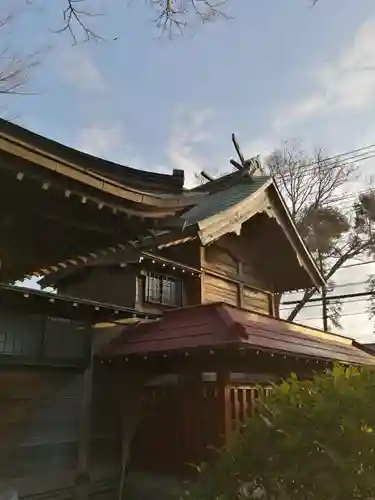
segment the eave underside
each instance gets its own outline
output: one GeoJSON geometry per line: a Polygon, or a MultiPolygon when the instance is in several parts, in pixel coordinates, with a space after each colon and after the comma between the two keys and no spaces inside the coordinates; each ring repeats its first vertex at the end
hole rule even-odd
{"type": "Polygon", "coordinates": [[[60,262],[83,257],[82,263],[90,256],[107,254],[106,248],[112,247],[112,251],[123,242],[136,239],[141,235],[147,235],[150,230],[159,228],[163,222],[164,217],[143,217],[131,216],[91,202],[79,196],[66,196],[64,190],[44,186],[35,180],[25,179],[20,181],[15,177],[0,175],[2,194],[0,198],[0,228],[1,232],[0,255],[0,280],[4,282],[20,279],[49,266],[53,266],[60,262]]]}

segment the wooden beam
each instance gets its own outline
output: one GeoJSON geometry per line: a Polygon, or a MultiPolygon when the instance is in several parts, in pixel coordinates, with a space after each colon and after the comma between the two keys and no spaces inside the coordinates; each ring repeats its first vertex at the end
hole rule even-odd
{"type": "Polygon", "coordinates": [[[236,161],[232,159],[231,158],[230,162],[232,165],[240,171],[243,168],[241,164],[236,161]]]}
{"type": "Polygon", "coordinates": [[[217,369],[217,378],[218,400],[219,407],[218,410],[219,415],[222,415],[221,424],[221,432],[223,441],[223,445],[224,444],[228,443],[228,439],[232,433],[232,423],[230,403],[230,393],[228,385],[230,380],[230,373],[228,369],[224,368],[217,369]]]}
{"type": "Polygon", "coordinates": [[[93,357],[94,353],[93,348],[93,331],[90,325],[86,330],[87,354],[87,364],[83,376],[83,394],[81,412],[79,437],[78,440],[78,453],[77,472],[75,480],[75,500],[88,500],[89,496],[90,477],[89,472],[90,447],[91,431],[91,418],[92,402],[94,361],[93,357]]]}
{"type": "Polygon", "coordinates": [[[241,261],[237,261],[237,273],[241,281],[237,283],[237,292],[238,296],[237,299],[237,303],[240,308],[243,308],[244,304],[244,283],[243,270],[243,264],[241,261]]]}
{"type": "Polygon", "coordinates": [[[201,170],[200,175],[209,182],[213,181],[214,179],[214,178],[205,172],[201,170]]]}
{"type": "Polygon", "coordinates": [[[200,267],[200,303],[204,303],[204,298],[205,292],[204,294],[205,285],[204,280],[205,282],[204,272],[203,270],[206,264],[206,248],[200,245],[199,249],[200,255],[199,253],[200,267]]]}
{"type": "Polygon", "coordinates": [[[243,167],[245,163],[245,159],[240,149],[240,147],[238,143],[234,133],[232,133],[232,141],[237,153],[241,163],[242,167],[243,167]]]}

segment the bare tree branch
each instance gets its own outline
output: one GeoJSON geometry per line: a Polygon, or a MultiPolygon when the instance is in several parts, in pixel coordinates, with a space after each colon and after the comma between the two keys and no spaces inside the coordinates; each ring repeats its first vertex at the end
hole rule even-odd
{"type": "MultiPolygon", "coordinates": [[[[219,19],[229,19],[230,17],[226,10],[226,5],[230,0],[145,0],[146,2],[155,13],[154,23],[161,32],[171,38],[176,32],[182,34],[185,28],[192,26],[195,22],[205,23],[219,19]]],[[[68,32],[72,38],[75,45],[80,38],[86,41],[104,39],[94,29],[91,25],[90,19],[101,15],[100,13],[91,11],[91,4],[90,0],[65,0],[65,7],[63,11],[63,26],[56,33],[68,32]]]]}
{"type": "MultiPolygon", "coordinates": [[[[41,52],[37,52],[27,55],[18,55],[12,51],[8,45],[0,49],[0,95],[28,95],[32,94],[31,92],[26,90],[27,85],[34,69],[39,65],[41,52]]],[[[0,29],[5,29],[14,19],[14,15],[4,15],[0,20],[0,29]]]]}
{"type": "Polygon", "coordinates": [[[147,0],[157,13],[155,20],[156,27],[162,31],[162,33],[167,33],[170,38],[176,30],[181,34],[183,30],[195,21],[202,23],[210,22],[219,18],[228,19],[230,18],[229,14],[225,12],[225,7],[229,0],[210,1],[212,0],[147,0]]]}
{"type": "MultiPolygon", "coordinates": [[[[371,191],[365,196],[360,196],[349,210],[334,204],[337,194],[342,191],[347,181],[356,174],[356,166],[336,159],[327,161],[322,150],[316,150],[312,158],[296,144],[287,143],[283,151],[275,151],[268,160],[268,170],[273,175],[288,203],[293,217],[308,247],[315,257],[322,256],[319,260],[322,273],[328,281],[346,262],[354,257],[374,251],[375,241],[373,234],[373,226],[375,219],[375,194],[371,191]]],[[[314,287],[305,291],[300,301],[290,313],[287,320],[292,321],[317,291],[314,287]]],[[[331,326],[338,327],[341,314],[341,303],[327,303],[331,326]]]]}
{"type": "Polygon", "coordinates": [[[77,29],[84,34],[84,38],[86,41],[93,40],[99,40],[101,37],[90,28],[87,23],[87,18],[91,18],[100,15],[79,7],[88,1],[86,0],[65,0],[67,5],[63,12],[64,25],[61,29],[57,30],[57,33],[69,32],[75,45],[77,42],[77,29]]]}

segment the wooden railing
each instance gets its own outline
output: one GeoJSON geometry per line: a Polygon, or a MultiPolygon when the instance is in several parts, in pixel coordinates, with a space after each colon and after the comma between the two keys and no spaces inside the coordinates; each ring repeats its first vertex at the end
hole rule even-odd
{"type": "MultiPolygon", "coordinates": [[[[226,414],[230,424],[227,423],[227,430],[230,432],[237,430],[245,423],[246,419],[254,415],[256,407],[256,401],[259,397],[258,388],[252,385],[235,384],[237,385],[229,385],[225,387],[226,395],[226,405],[227,403],[226,414]]],[[[272,389],[269,387],[264,387],[263,390],[266,397],[272,389]]]]}
{"type": "MultiPolygon", "coordinates": [[[[254,385],[233,384],[226,386],[223,393],[216,383],[203,383],[188,391],[179,386],[149,387],[145,389],[144,396],[145,400],[144,415],[132,444],[131,463],[135,469],[159,473],[178,473],[189,470],[188,464],[199,464],[203,461],[211,460],[215,455],[217,449],[224,445],[230,433],[241,427],[247,418],[253,415],[258,391],[254,385]]],[[[266,392],[272,389],[265,388],[266,392]]]]}

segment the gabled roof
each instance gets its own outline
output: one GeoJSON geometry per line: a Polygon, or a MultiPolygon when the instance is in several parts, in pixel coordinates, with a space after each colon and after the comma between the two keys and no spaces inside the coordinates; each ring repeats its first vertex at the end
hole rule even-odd
{"type": "Polygon", "coordinates": [[[108,358],[167,354],[185,353],[196,349],[201,350],[235,349],[256,350],[289,356],[341,362],[358,365],[375,365],[375,356],[352,339],[329,333],[250,312],[222,303],[212,303],[192,307],[173,310],[165,313],[161,319],[124,328],[123,333],[109,344],[101,351],[100,356],[108,358]]]}
{"type": "MultiPolygon", "coordinates": [[[[275,219],[284,232],[297,256],[299,263],[306,271],[312,283],[318,288],[324,284],[324,279],[311,254],[300,235],[283,198],[275,182],[271,177],[246,175],[246,171],[239,177],[236,171],[237,176],[230,174],[222,179],[208,195],[201,200],[192,208],[181,215],[176,225],[180,225],[182,233],[186,231],[190,231],[194,228],[201,241],[202,245],[208,245],[226,234],[233,232],[240,234],[242,225],[257,214],[264,213],[275,219]]],[[[310,285],[306,284],[298,288],[305,288],[310,285]]]]}
{"type": "MultiPolygon", "coordinates": [[[[282,234],[288,246],[288,250],[294,257],[292,273],[295,278],[288,280],[288,286],[276,291],[283,291],[309,287],[313,285],[318,288],[324,284],[324,279],[308,249],[302,239],[283,199],[273,179],[265,176],[249,176],[246,171],[233,173],[208,183],[191,191],[203,193],[206,185],[206,195],[201,197],[194,206],[173,219],[169,223],[170,231],[155,232],[153,238],[149,235],[110,255],[110,259],[106,259],[107,265],[115,263],[117,258],[123,262],[127,262],[127,253],[131,257],[134,253],[134,246],[144,250],[177,244],[199,237],[202,246],[207,245],[230,233],[240,233],[243,224],[258,214],[266,213],[272,219],[276,221],[277,225],[269,230],[275,231],[278,227],[278,238],[282,234]]],[[[60,275],[65,277],[70,274],[75,272],[74,266],[67,261],[63,270],[45,280],[45,284],[51,285],[60,279],[60,275]]],[[[94,258],[89,257],[85,265],[94,265],[99,258],[94,258]]]]}
{"type": "Polygon", "coordinates": [[[181,219],[186,227],[203,221],[226,211],[247,199],[261,189],[267,187],[271,182],[270,176],[263,176],[261,177],[254,177],[250,179],[242,178],[240,182],[232,185],[221,190],[214,191],[200,201],[191,209],[181,215],[181,219]]]}

